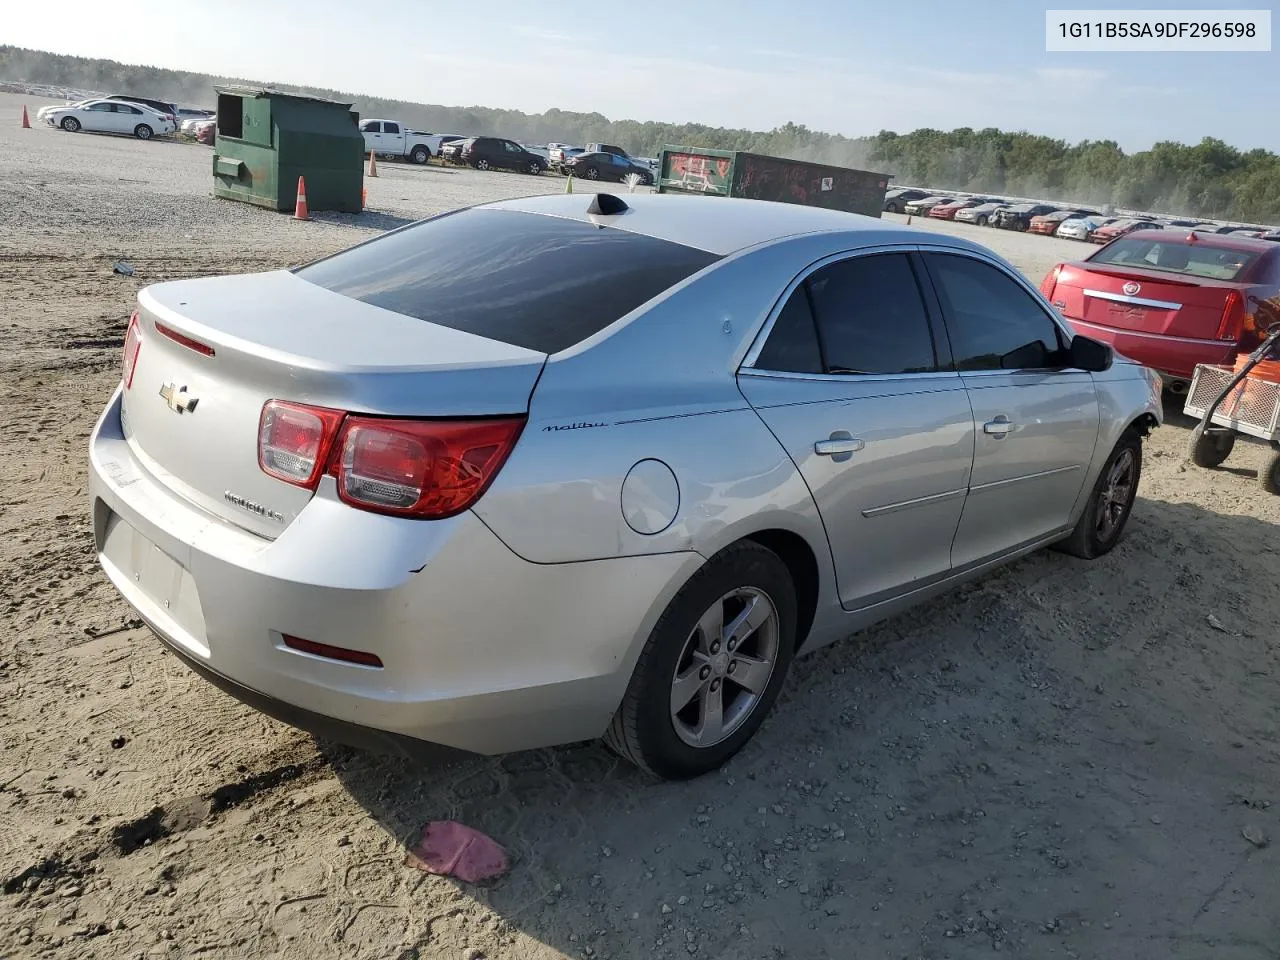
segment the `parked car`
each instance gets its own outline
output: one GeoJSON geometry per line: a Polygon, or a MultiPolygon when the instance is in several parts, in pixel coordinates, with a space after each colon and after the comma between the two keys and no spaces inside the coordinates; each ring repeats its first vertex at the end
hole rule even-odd
{"type": "Polygon", "coordinates": [[[411,752],[425,740],[487,755],[603,736],[622,757],[662,777],[691,777],[719,767],[750,739],[775,702],[793,659],[1050,543],[1086,559],[1111,551],[1122,535],[1139,485],[1143,435],[1162,418],[1155,376],[1067,327],[1015,268],[975,243],[826,209],[744,199],[561,194],[504,201],[424,220],[294,270],[173,281],[143,288],[126,333],[121,381],[93,430],[88,458],[94,549],[109,580],[179,660],[256,708],[338,740],[411,752]]]}
{"type": "Polygon", "coordinates": [[[549,147],[548,156],[548,162],[551,169],[560,170],[567,158],[578,156],[586,152],[584,148],[563,144],[554,144],[549,147]]]}
{"type": "Polygon", "coordinates": [[[1010,205],[1005,201],[989,201],[958,210],[954,217],[955,221],[972,223],[982,226],[987,226],[990,220],[996,213],[1010,205]]]}
{"type": "Polygon", "coordinates": [[[476,137],[448,144],[442,150],[442,155],[447,161],[468,165],[480,170],[507,169],[538,175],[546,169],[547,162],[536,154],[530,152],[511,140],[493,137],[476,137]]]}
{"type": "Polygon", "coordinates": [[[176,128],[179,121],[179,109],[176,104],[168,101],[117,94],[108,96],[102,99],[126,102],[143,106],[171,120],[176,128]]]}
{"type": "Polygon", "coordinates": [[[626,150],[619,146],[603,143],[588,143],[583,152],[590,153],[609,153],[627,159],[632,159],[626,150]]]}
{"type": "Polygon", "coordinates": [[[198,142],[211,146],[215,144],[216,130],[216,118],[198,123],[193,127],[191,132],[198,142]]]}
{"type": "Polygon", "coordinates": [[[1238,236],[1254,238],[1259,238],[1264,236],[1267,231],[1260,229],[1237,229],[1231,231],[1226,235],[1233,236],[1238,236]]]}
{"type": "Polygon", "coordinates": [[[211,115],[195,117],[189,117],[181,121],[179,125],[179,131],[184,134],[194,135],[198,127],[209,122],[216,122],[216,115],[211,115]]]}
{"type": "Polygon", "coordinates": [[[520,143],[523,149],[540,157],[544,162],[544,167],[549,167],[549,149],[544,146],[524,144],[520,143]]]}
{"type": "Polygon", "coordinates": [[[927,197],[907,202],[904,206],[905,213],[914,216],[922,216],[927,214],[930,209],[937,205],[954,201],[955,197],[948,195],[932,195],[927,197]]]}
{"type": "Polygon", "coordinates": [[[1091,216],[1097,215],[1096,211],[1077,208],[1068,208],[1055,210],[1042,214],[1032,216],[1028,222],[1028,231],[1032,233],[1051,236],[1055,235],[1058,229],[1065,221],[1074,217],[1091,216]]]}
{"type": "Polygon", "coordinates": [[[416,164],[425,164],[434,156],[440,154],[441,140],[439,135],[415,132],[399,121],[371,118],[360,122],[359,126],[365,142],[365,150],[386,158],[406,159],[416,164]]]}
{"type": "Polygon", "coordinates": [[[944,203],[933,205],[926,214],[931,218],[947,220],[953,220],[960,210],[975,207],[986,200],[984,198],[956,198],[944,203]]]}
{"type": "Polygon", "coordinates": [[[926,191],[912,188],[897,188],[886,191],[884,212],[900,213],[904,212],[905,205],[909,202],[926,198],[928,195],[926,191]]]}
{"type": "Polygon", "coordinates": [[[1261,339],[1252,319],[1255,303],[1280,294],[1280,249],[1261,240],[1169,230],[1137,230],[1112,241],[1082,260],[1057,264],[1045,278],[1041,289],[1076,331],[1111,344],[1121,353],[1160,372],[1174,392],[1184,392],[1198,363],[1233,363],[1237,352],[1249,352],[1261,339]]]}
{"type": "Polygon", "coordinates": [[[1237,228],[1231,225],[1209,224],[1201,224],[1192,228],[1194,232],[1216,235],[1228,235],[1234,232],[1237,228]]]}
{"type": "Polygon", "coordinates": [[[1269,241],[1280,241],[1280,230],[1272,230],[1265,233],[1258,239],[1269,241]]]}
{"type": "Polygon", "coordinates": [[[1098,244],[1105,244],[1116,238],[1140,229],[1161,229],[1160,224],[1154,221],[1136,218],[1119,218],[1109,223],[1101,225],[1089,234],[1089,241],[1098,244]]]}
{"type": "Polygon", "coordinates": [[[1021,203],[1008,206],[998,212],[992,217],[991,224],[1002,229],[1009,229],[1021,232],[1028,231],[1032,218],[1054,212],[1058,208],[1050,204],[1021,203]]]}
{"type": "Polygon", "coordinates": [[[1106,218],[1099,216],[1075,216],[1063,220],[1059,226],[1055,235],[1060,238],[1087,241],[1092,233],[1101,227],[1114,221],[1115,218],[1106,218]]]}
{"type": "Polygon", "coordinates": [[[625,182],[628,177],[633,174],[639,177],[639,182],[644,185],[653,185],[654,175],[647,165],[643,165],[628,158],[606,152],[588,152],[566,159],[562,165],[562,170],[568,175],[591,180],[601,180],[619,182],[625,182]]]}
{"type": "Polygon", "coordinates": [[[150,140],[153,136],[174,133],[176,126],[172,119],[142,105],[107,99],[95,99],[52,110],[46,113],[43,118],[46,123],[72,133],[83,130],[91,132],[130,134],[142,140],[150,140]]]}

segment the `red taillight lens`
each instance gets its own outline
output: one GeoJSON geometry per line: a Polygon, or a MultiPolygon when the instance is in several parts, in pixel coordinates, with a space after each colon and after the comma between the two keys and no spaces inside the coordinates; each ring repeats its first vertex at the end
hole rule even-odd
{"type": "Polygon", "coordinates": [[[345,422],[329,471],[337,476],[339,496],[350,505],[382,513],[428,519],[441,519],[467,510],[487,488],[509,455],[523,427],[524,418],[460,421],[417,421],[381,419],[351,416],[345,422]]]}
{"type": "Polygon", "coordinates": [[[124,344],[122,364],[122,382],[127,391],[131,386],[141,345],[141,337],[139,315],[136,310],[131,316],[126,335],[124,344]]]}
{"type": "Polygon", "coordinates": [[[345,414],[341,411],[275,400],[265,403],[260,419],[258,457],[261,469],[270,476],[298,486],[314,489],[324,468],[331,445],[345,414]]]}
{"type": "Polygon", "coordinates": [[[1051,298],[1056,288],[1057,283],[1063,267],[1063,264],[1058,264],[1047,274],[1040,287],[1041,291],[1046,298],[1051,298]]]}
{"type": "Polygon", "coordinates": [[[1240,339],[1244,322],[1244,299],[1237,290],[1229,290],[1224,305],[1217,336],[1218,340],[1235,341],[1240,339]]]}

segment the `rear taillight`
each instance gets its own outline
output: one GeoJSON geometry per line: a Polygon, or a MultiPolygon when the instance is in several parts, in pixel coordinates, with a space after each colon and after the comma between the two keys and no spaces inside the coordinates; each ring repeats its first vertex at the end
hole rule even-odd
{"type": "Polygon", "coordinates": [[[1048,273],[1042,282],[1040,289],[1046,298],[1051,298],[1056,288],[1057,283],[1063,267],[1063,264],[1058,264],[1048,273]]]}
{"type": "Polygon", "coordinates": [[[337,478],[340,499],[354,506],[386,514],[434,519],[449,517],[470,508],[485,490],[507,458],[523,427],[523,418],[459,421],[431,421],[397,420],[351,416],[346,421],[334,452],[330,470],[337,478]]]}
{"type": "Polygon", "coordinates": [[[131,316],[124,343],[122,363],[122,382],[124,387],[127,391],[131,386],[141,345],[141,335],[139,319],[139,315],[136,310],[131,316]]]}
{"type": "Polygon", "coordinates": [[[424,519],[441,519],[467,510],[482,495],[508,457],[524,425],[524,417],[476,420],[413,420],[367,417],[328,408],[271,400],[264,406],[260,420],[258,448],[260,469],[276,479],[314,490],[325,471],[336,478],[339,497],[350,505],[373,512],[424,519]]]}
{"type": "Polygon", "coordinates": [[[270,476],[298,486],[314,489],[323,471],[334,439],[345,415],[342,411],[272,400],[265,404],[261,414],[258,443],[258,458],[261,469],[270,476]]]}
{"type": "Polygon", "coordinates": [[[1245,319],[1244,300],[1238,290],[1230,290],[1227,294],[1217,334],[1218,340],[1233,341],[1238,341],[1241,335],[1245,319]]]}

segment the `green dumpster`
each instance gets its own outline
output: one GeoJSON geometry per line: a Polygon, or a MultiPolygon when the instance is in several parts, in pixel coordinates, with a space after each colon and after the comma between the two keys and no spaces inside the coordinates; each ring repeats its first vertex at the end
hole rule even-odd
{"type": "Polygon", "coordinates": [[[887,174],[742,152],[675,146],[668,146],[662,150],[657,181],[657,193],[690,193],[785,202],[836,209],[876,217],[881,217],[887,184],[890,178],[887,174]]]}
{"type": "Polygon", "coordinates": [[[362,205],[364,140],[351,104],[257,88],[230,86],[217,88],[217,116],[213,163],[214,196],[246,202],[275,210],[294,210],[299,176],[305,177],[308,210],[361,211],[362,205]]]}

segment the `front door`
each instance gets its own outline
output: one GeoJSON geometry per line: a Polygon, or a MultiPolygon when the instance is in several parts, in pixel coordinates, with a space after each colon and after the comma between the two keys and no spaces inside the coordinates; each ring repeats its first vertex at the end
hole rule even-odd
{"type": "Polygon", "coordinates": [[[1090,464],[1098,434],[1099,408],[1091,373],[1067,366],[1067,335],[1022,282],[992,262],[961,254],[929,252],[923,254],[943,311],[956,366],[966,386],[973,411],[976,443],[970,488],[951,557],[957,570],[1066,529],[1090,464]]]}
{"type": "Polygon", "coordinates": [[[383,130],[380,138],[381,150],[391,155],[400,156],[404,155],[405,141],[405,135],[398,123],[388,122],[383,122],[383,130]]]}
{"type": "Polygon", "coordinates": [[[900,250],[884,250],[835,260],[820,266],[796,283],[758,352],[739,372],[740,389],[793,459],[808,485],[826,528],[842,604],[849,610],[867,606],[944,578],[951,570],[951,547],[964,503],[974,452],[973,418],[963,380],[951,369],[932,298],[926,299],[917,279],[922,270],[913,255],[900,250]]]}

